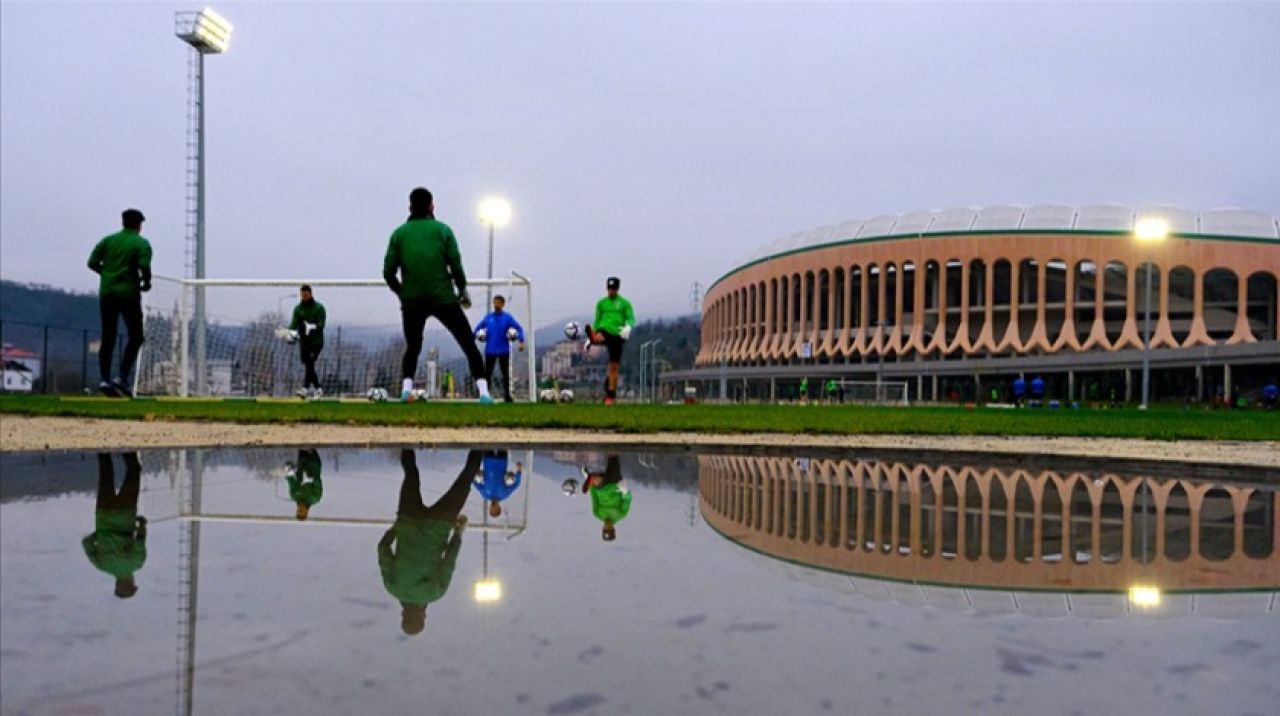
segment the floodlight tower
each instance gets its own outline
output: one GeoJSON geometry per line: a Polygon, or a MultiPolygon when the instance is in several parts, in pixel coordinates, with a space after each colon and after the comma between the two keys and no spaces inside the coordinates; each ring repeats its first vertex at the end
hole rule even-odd
{"type": "MultiPolygon", "coordinates": [[[[488,197],[481,201],[478,208],[478,213],[482,223],[488,226],[488,279],[493,279],[493,256],[495,227],[505,227],[511,219],[512,211],[510,203],[503,198],[495,197],[488,197]]],[[[492,286],[487,286],[485,312],[491,310],[492,296],[492,286]]]]}
{"type": "MultiPolygon", "coordinates": [[[[221,54],[229,48],[232,26],[228,21],[210,8],[175,13],[175,35],[191,47],[188,64],[187,189],[186,205],[187,233],[186,274],[200,280],[206,277],[205,248],[205,126],[204,56],[208,54],[221,54]]],[[[198,395],[207,393],[206,342],[207,323],[204,286],[197,286],[195,292],[195,388],[198,395]]],[[[189,377],[183,375],[184,387],[189,377]]]]}

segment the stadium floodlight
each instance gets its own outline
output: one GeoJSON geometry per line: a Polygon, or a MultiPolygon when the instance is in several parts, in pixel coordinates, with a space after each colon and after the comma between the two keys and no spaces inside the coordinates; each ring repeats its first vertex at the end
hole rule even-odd
{"type": "MultiPolygon", "coordinates": [[[[197,12],[187,11],[175,13],[175,35],[192,48],[188,68],[189,83],[187,109],[188,122],[187,143],[187,199],[186,203],[188,251],[187,276],[203,280],[206,276],[205,247],[205,128],[204,57],[208,54],[221,54],[229,48],[232,31],[231,23],[208,7],[197,12]]],[[[205,309],[205,288],[199,285],[195,291],[195,387],[198,395],[205,395],[207,384],[206,348],[207,321],[205,309]]],[[[186,395],[189,376],[184,374],[182,395],[186,395]]]]}
{"type": "MultiPolygon", "coordinates": [[[[1150,311],[1153,263],[1149,258],[1145,265],[1143,357],[1142,374],[1142,398],[1140,409],[1145,410],[1149,407],[1150,378],[1149,358],[1151,338],[1150,311]]],[[[1134,237],[1138,242],[1150,245],[1159,243],[1165,240],[1169,233],[1169,225],[1163,218],[1156,216],[1141,217],[1135,224],[1134,237]]]]}
{"type": "MultiPolygon", "coordinates": [[[[512,209],[510,203],[503,198],[490,196],[481,200],[478,207],[478,212],[481,222],[488,226],[488,269],[487,278],[493,279],[493,261],[495,228],[504,227],[511,221],[512,209]]],[[[492,299],[492,287],[488,287],[486,297],[486,311],[490,310],[492,299]]]]}
{"type": "Polygon", "coordinates": [[[474,598],[477,603],[493,603],[499,601],[502,595],[501,583],[495,578],[487,578],[474,581],[474,598]]]}
{"type": "Polygon", "coordinates": [[[175,33],[181,39],[203,54],[221,54],[229,48],[233,26],[223,17],[212,9],[207,7],[198,12],[176,12],[176,28],[175,33]]]}

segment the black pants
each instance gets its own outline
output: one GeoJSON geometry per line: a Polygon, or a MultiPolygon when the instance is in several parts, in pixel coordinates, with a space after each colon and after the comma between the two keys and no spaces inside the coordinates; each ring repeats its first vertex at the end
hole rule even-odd
{"type": "Polygon", "coordinates": [[[96,499],[96,510],[125,511],[136,514],[140,490],[141,466],[137,452],[127,452],[122,455],[126,470],[124,480],[118,494],[115,489],[114,468],[111,453],[98,453],[97,457],[98,463],[99,481],[96,499]]]}
{"type": "Polygon", "coordinates": [[[410,449],[405,449],[400,452],[404,478],[399,495],[398,513],[399,517],[453,521],[462,510],[471,491],[472,480],[482,467],[482,452],[478,450],[469,451],[465,465],[445,494],[429,507],[423,504],[420,489],[420,477],[414,452],[410,449]]]}
{"type": "Polygon", "coordinates": [[[100,379],[105,382],[110,381],[112,357],[115,349],[119,321],[123,316],[128,336],[120,366],[119,378],[126,386],[144,340],[143,329],[143,320],[140,296],[130,297],[100,296],[101,338],[99,357],[100,379]]]}
{"type": "Polygon", "coordinates": [[[323,347],[322,345],[311,346],[300,343],[300,358],[305,368],[304,387],[311,388],[318,388],[320,385],[315,368],[315,364],[323,347]]]}
{"type": "Polygon", "coordinates": [[[495,365],[501,369],[503,378],[502,389],[504,399],[509,402],[513,401],[510,389],[510,353],[502,354],[485,354],[485,379],[492,384],[495,365]]]}
{"type": "Polygon", "coordinates": [[[437,318],[459,345],[467,359],[472,380],[484,378],[484,362],[474,343],[471,327],[461,306],[455,303],[445,305],[414,302],[404,302],[401,307],[403,328],[406,346],[402,362],[402,377],[412,379],[415,373],[423,342],[423,333],[427,319],[431,317],[437,318]]]}

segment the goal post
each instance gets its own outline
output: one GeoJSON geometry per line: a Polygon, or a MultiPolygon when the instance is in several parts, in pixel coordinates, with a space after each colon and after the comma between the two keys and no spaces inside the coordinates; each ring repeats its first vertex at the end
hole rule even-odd
{"type": "Polygon", "coordinates": [[[837,385],[844,402],[908,406],[908,383],[904,381],[864,381],[836,380],[837,385]]]}
{"type": "MultiPolygon", "coordinates": [[[[370,387],[380,387],[398,395],[404,346],[399,301],[382,280],[287,278],[265,279],[183,279],[156,275],[151,292],[143,295],[145,342],[134,374],[135,390],[140,395],[251,397],[289,396],[303,384],[298,347],[277,336],[277,329],[289,324],[300,286],[307,283],[326,310],[325,344],[315,367],[326,395],[363,397],[370,387]],[[201,331],[195,311],[197,292],[204,293],[203,356],[197,334],[201,331]]],[[[493,307],[482,304],[486,288],[506,297],[506,308],[525,328],[525,354],[511,350],[511,393],[520,399],[536,400],[536,347],[532,281],[513,270],[506,277],[468,280],[467,286],[474,303],[465,313],[472,328],[493,307]]],[[[434,398],[466,397],[472,394],[467,361],[451,336],[438,322],[428,321],[414,381],[434,398]]]]}

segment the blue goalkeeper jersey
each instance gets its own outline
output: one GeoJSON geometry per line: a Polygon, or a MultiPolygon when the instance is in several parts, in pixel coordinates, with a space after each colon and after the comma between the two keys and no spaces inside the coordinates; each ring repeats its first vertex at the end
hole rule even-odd
{"type": "Polygon", "coordinates": [[[482,328],[486,329],[485,355],[505,355],[510,353],[510,343],[507,337],[507,330],[515,327],[517,334],[517,340],[522,343],[525,341],[525,335],[522,327],[510,313],[504,311],[500,312],[490,312],[476,325],[473,332],[477,332],[482,328]]]}

